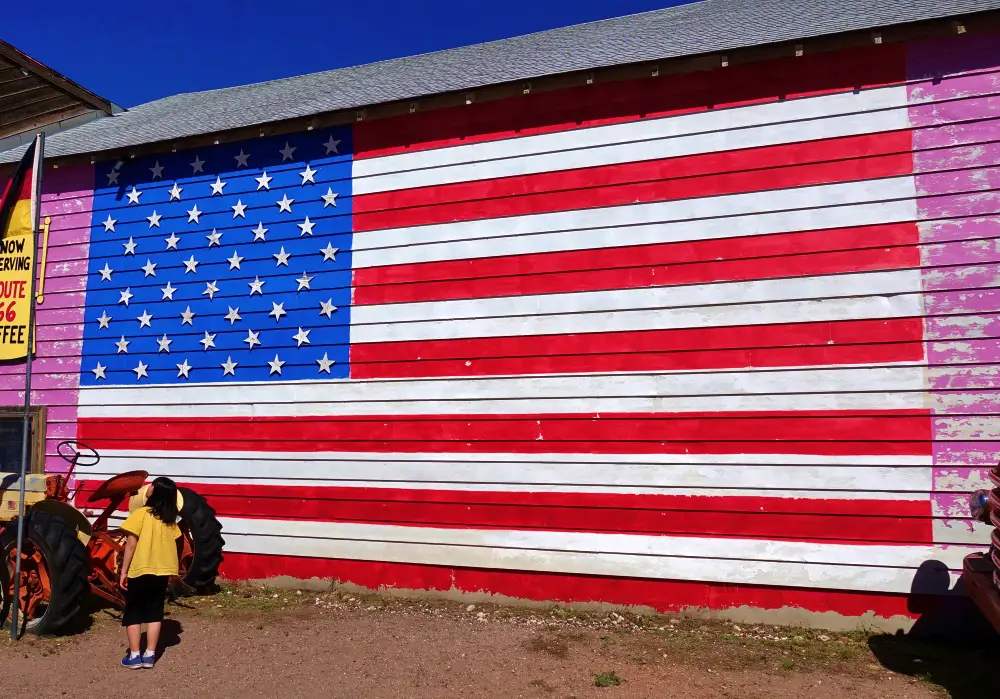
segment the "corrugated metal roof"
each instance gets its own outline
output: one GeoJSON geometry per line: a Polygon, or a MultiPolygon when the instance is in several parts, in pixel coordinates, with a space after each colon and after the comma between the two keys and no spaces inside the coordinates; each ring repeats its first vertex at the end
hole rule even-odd
{"type": "MultiPolygon", "coordinates": [[[[47,140],[46,154],[53,157],[115,149],[378,104],[581,70],[722,51],[864,29],[1000,9],[999,0],[729,0],[704,0],[691,4],[432,53],[238,87],[176,95],[140,105],[125,112],[59,133],[47,140]]],[[[10,153],[0,153],[0,162],[15,157],[10,153]]]]}

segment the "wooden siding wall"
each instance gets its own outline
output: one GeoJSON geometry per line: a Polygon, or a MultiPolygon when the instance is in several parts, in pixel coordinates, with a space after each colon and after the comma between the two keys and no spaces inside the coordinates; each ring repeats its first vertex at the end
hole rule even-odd
{"type": "MultiPolygon", "coordinates": [[[[85,475],[90,487],[114,472],[142,467],[205,491],[225,521],[230,578],[332,578],[365,586],[494,594],[523,599],[640,605],[666,611],[708,609],[743,614],[789,609],[900,621],[914,616],[913,595],[941,595],[954,587],[964,555],[986,544],[988,534],[966,517],[965,500],[1000,454],[995,389],[999,369],[1000,37],[957,37],[616,85],[602,85],[356,125],[354,137],[352,380],[365,380],[357,390],[316,382],[268,393],[267,406],[238,385],[149,390],[80,390],[80,357],[88,238],[105,212],[91,212],[90,167],[46,176],[46,214],[54,216],[45,306],[39,311],[38,401],[49,405],[50,442],[77,432],[107,456],[85,475]],[[641,165],[696,114],[728,149],[744,148],[753,125],[740,119],[763,102],[798,116],[785,124],[790,144],[762,171],[750,152],[641,165]],[[174,415],[200,420],[258,415],[253,436],[207,442],[174,415]],[[532,296],[567,336],[543,339],[507,311],[514,295],[532,296]],[[542,300],[582,290],[629,290],[605,301],[591,327],[579,319],[595,308],[542,300]],[[878,138],[859,134],[809,147],[836,119],[877,121],[878,138]],[[689,305],[704,332],[659,331],[665,308],[689,305]],[[339,413],[372,414],[349,429],[333,421],[302,427],[286,416],[339,413]],[[402,415],[459,415],[415,428],[383,420],[389,404],[402,415]],[[592,412],[582,429],[524,416],[592,412]],[[533,152],[530,137],[567,132],[559,152],[533,152]],[[418,299],[439,301],[440,323],[421,323],[418,299]],[[692,285],[731,281],[733,293],[702,296],[692,285]],[[525,263],[546,239],[563,257],[525,263]],[[455,161],[448,148],[484,145],[471,162],[455,161]],[[740,313],[772,318],[724,330],[740,313]],[[583,230],[611,205],[610,228],[583,230]],[[572,436],[560,457],[532,445],[544,432],[550,452],[572,436]],[[601,128],[645,124],[624,139],[601,128]],[[762,192],[743,210],[730,193],[762,192]],[[550,375],[550,379],[494,380],[496,374],[550,375]],[[658,411],[687,414],[683,422],[649,418],[658,411]],[[791,233],[814,233],[789,255],[791,233]],[[482,168],[505,175],[480,186],[482,168]],[[728,422],[710,416],[714,410],[742,413],[728,422]],[[299,437],[323,448],[286,446],[299,437]],[[489,424],[461,415],[496,414],[489,424]],[[171,424],[170,435],[149,426],[158,421],[171,424]],[[747,422],[749,412],[771,421],[747,422]]],[[[3,368],[3,403],[18,403],[18,369],[3,368]]]]}

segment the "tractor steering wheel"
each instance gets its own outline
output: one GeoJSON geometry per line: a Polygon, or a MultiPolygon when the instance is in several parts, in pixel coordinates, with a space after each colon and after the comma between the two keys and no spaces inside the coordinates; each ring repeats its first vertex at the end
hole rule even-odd
{"type": "Polygon", "coordinates": [[[57,446],[57,452],[60,457],[66,461],[77,466],[91,466],[95,465],[100,461],[100,457],[97,451],[81,442],[74,440],[61,441],[57,446]]]}

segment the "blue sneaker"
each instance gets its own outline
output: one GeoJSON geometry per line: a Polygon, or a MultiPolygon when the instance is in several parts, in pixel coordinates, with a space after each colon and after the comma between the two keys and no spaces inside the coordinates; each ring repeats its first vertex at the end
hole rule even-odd
{"type": "Polygon", "coordinates": [[[155,654],[148,655],[144,653],[141,657],[142,665],[143,668],[153,668],[157,659],[155,654]]]}
{"type": "Polygon", "coordinates": [[[121,664],[124,668],[131,669],[142,669],[143,663],[141,655],[139,655],[132,657],[130,652],[126,651],[125,657],[122,659],[121,664]]]}

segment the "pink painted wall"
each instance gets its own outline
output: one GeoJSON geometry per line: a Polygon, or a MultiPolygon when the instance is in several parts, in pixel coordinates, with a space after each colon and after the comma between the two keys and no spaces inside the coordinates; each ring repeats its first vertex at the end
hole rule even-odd
{"type": "MultiPolygon", "coordinates": [[[[90,165],[47,170],[43,180],[43,201],[41,215],[51,217],[45,285],[44,303],[37,308],[37,356],[33,363],[32,403],[48,406],[47,419],[46,471],[63,471],[68,465],[56,455],[55,448],[60,440],[75,438],[90,221],[92,213],[93,169],[90,165]]],[[[0,406],[22,406],[24,399],[24,364],[0,366],[0,406]]]]}
{"type": "Polygon", "coordinates": [[[919,80],[909,87],[910,120],[914,130],[914,160],[923,258],[927,349],[935,438],[932,502],[941,526],[936,531],[936,542],[987,544],[988,528],[968,519],[968,492],[985,484],[986,471],[996,463],[1000,452],[1000,398],[996,389],[1000,375],[1000,224],[1000,80],[1000,36],[956,37],[912,45],[909,54],[910,80],[919,80]]]}

